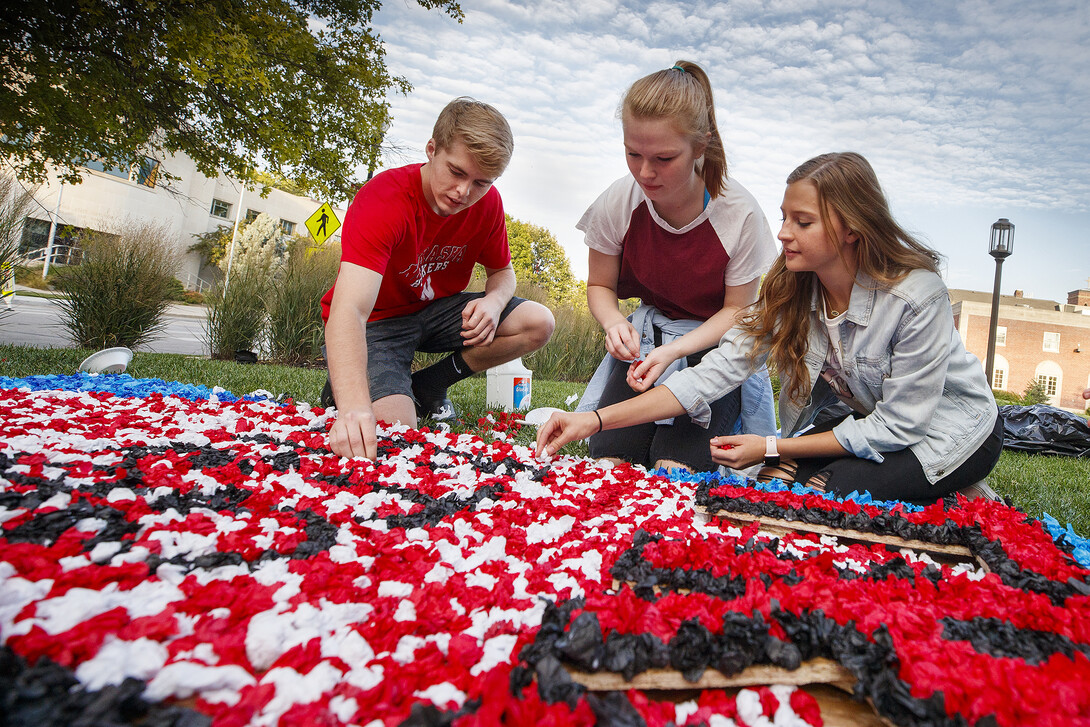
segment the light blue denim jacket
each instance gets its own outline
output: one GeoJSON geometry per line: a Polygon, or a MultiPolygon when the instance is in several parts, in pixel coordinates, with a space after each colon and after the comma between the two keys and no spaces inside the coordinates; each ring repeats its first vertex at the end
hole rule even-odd
{"type": "MultiPolygon", "coordinates": [[[[761,365],[742,385],[741,396],[741,410],[736,428],[738,432],[767,436],[776,432],[773,394],[767,368],[761,365]]],[[[641,304],[628,318],[640,336],[640,358],[646,357],[654,348],[655,328],[661,332],[662,343],[669,343],[701,325],[702,321],[670,318],[653,306],[641,304]]],[[[597,409],[612,367],[613,358],[607,353],[603,358],[591,379],[575,411],[588,412],[597,409]]],[[[673,362],[660,376],[655,385],[660,385],[669,378],[671,374],[686,367],[686,357],[681,357],[673,362]]],[[[668,425],[674,421],[670,418],[655,423],[668,425]]],[[[703,424],[706,428],[711,415],[703,424]]]]}
{"type": "MultiPolygon", "coordinates": [[[[932,484],[957,468],[983,443],[993,429],[998,412],[980,361],[965,349],[953,320],[948,291],[938,275],[917,269],[892,286],[882,285],[860,272],[852,291],[849,308],[839,327],[845,374],[855,397],[870,414],[857,420],[849,416],[832,430],[841,446],[857,457],[882,462],[882,453],[911,448],[932,484]]],[[[739,384],[752,369],[747,356],[754,340],[735,327],[723,336],[717,349],[707,354],[699,365],[677,372],[664,383],[697,423],[707,426],[710,410],[707,404],[739,384]]],[[[805,365],[811,382],[817,382],[807,402],[800,406],[783,394],[778,402],[782,436],[795,436],[813,423],[820,410],[842,405],[819,375],[830,347],[827,329],[819,314],[820,292],[814,292],[805,365]]],[[[781,381],[783,393],[791,389],[790,381],[781,381]]]]}

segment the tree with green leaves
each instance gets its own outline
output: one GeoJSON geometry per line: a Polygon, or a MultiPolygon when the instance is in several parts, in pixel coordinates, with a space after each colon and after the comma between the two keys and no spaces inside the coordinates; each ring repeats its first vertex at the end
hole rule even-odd
{"type": "Polygon", "coordinates": [[[195,252],[201,257],[201,266],[210,265],[218,267],[220,262],[225,256],[232,237],[233,226],[220,225],[214,230],[202,233],[196,233],[191,236],[198,240],[187,248],[187,252],[195,252]]]}
{"type": "MultiPolygon", "coordinates": [[[[110,168],[128,169],[175,152],[185,152],[207,177],[222,172],[244,181],[254,181],[260,166],[275,177],[293,179],[304,189],[324,198],[347,199],[358,186],[355,169],[377,167],[383,135],[390,123],[388,91],[409,91],[407,80],[387,73],[381,40],[370,24],[380,0],[7,0],[0,21],[0,154],[11,160],[20,179],[42,182],[50,165],[58,168],[65,183],[77,183],[88,160],[110,168]]],[[[460,22],[463,15],[457,0],[416,0],[424,8],[441,10],[460,22]]]]}
{"type": "Polygon", "coordinates": [[[513,267],[518,280],[529,282],[545,290],[554,304],[570,302],[580,297],[582,290],[571,269],[570,262],[556,238],[548,229],[518,220],[506,215],[506,222],[513,267]]]}

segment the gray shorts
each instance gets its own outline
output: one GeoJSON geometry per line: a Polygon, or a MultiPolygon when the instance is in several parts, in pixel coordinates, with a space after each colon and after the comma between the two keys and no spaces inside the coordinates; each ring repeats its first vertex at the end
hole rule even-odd
{"type": "MultiPolygon", "coordinates": [[[[415,352],[451,352],[464,348],[461,332],[463,310],[470,301],[484,297],[485,292],[456,294],[435,301],[417,313],[368,322],[366,328],[369,388],[372,401],[396,394],[403,394],[412,397],[411,384],[411,366],[415,352]]],[[[513,296],[499,317],[501,322],[525,299],[513,296]]]]}

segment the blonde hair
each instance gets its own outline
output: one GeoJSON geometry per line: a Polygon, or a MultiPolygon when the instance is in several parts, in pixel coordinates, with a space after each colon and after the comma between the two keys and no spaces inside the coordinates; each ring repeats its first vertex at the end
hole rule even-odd
{"type": "Polygon", "coordinates": [[[468,97],[459,97],[447,104],[439,115],[433,128],[432,135],[436,150],[449,150],[456,141],[462,141],[482,172],[492,177],[499,177],[507,167],[514,150],[513,136],[508,123],[503,115],[492,106],[468,97]]]}
{"type": "Polygon", "coordinates": [[[655,72],[634,82],[623,97],[621,105],[622,124],[625,118],[644,119],[672,119],[682,134],[690,138],[693,144],[706,144],[702,164],[697,168],[712,199],[722,192],[727,173],[727,167],[724,148],[716,123],[712,89],[709,78],[699,65],[680,59],[672,68],[655,72]]]}
{"type": "MultiPolygon", "coordinates": [[[[940,256],[920,242],[895,221],[874,170],[864,157],[854,152],[825,154],[812,158],[795,169],[787,178],[787,185],[807,180],[816,187],[822,225],[834,244],[832,216],[837,216],[847,230],[857,237],[852,248],[857,268],[883,286],[890,286],[916,268],[938,273],[940,256]]],[[[814,272],[793,272],[787,269],[782,251],[766,276],[758,300],[740,320],[741,328],[756,337],[759,342],[749,356],[756,357],[766,350],[780,375],[783,392],[793,401],[800,403],[808,398],[812,389],[804,359],[807,350],[813,294],[820,284],[814,272]]]]}

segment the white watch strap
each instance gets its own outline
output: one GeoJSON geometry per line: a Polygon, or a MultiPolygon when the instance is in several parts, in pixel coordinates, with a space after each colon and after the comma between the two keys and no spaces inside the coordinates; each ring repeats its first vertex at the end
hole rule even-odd
{"type": "Polygon", "coordinates": [[[774,457],[779,456],[777,445],[777,437],[773,435],[766,436],[766,450],[765,457],[774,457]]]}

